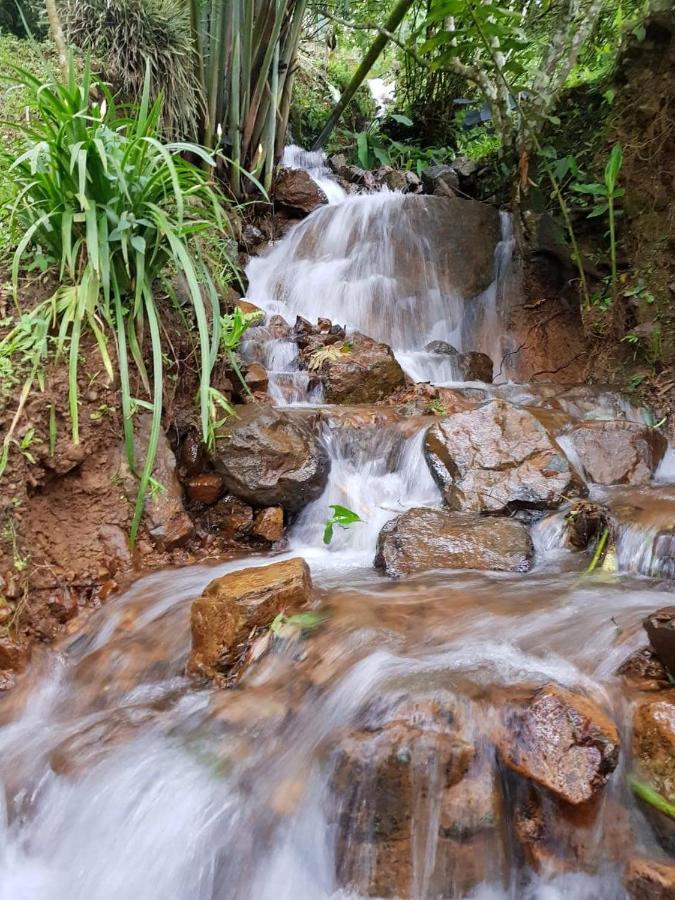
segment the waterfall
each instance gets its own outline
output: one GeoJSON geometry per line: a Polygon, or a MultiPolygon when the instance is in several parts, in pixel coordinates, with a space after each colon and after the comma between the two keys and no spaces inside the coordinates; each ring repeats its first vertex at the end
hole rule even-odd
{"type": "Polygon", "coordinates": [[[438,234],[438,215],[444,215],[453,229],[462,232],[462,201],[455,207],[438,198],[383,192],[349,197],[337,204],[319,208],[265,255],[251,260],[248,267],[248,298],[270,315],[280,315],[292,325],[298,315],[314,323],[320,316],[389,345],[407,374],[414,380],[448,384],[458,377],[451,357],[423,349],[432,341],[444,341],[460,351],[475,350],[487,353],[499,369],[504,338],[498,309],[504,275],[508,268],[513,241],[508,214],[501,215],[501,237],[495,245],[482,247],[476,251],[493,275],[474,297],[462,294],[464,247],[444,246],[438,234]]]}

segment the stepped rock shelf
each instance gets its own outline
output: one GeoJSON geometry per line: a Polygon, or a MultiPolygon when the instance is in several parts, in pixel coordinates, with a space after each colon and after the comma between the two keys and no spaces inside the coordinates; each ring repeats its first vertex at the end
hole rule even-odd
{"type": "Polygon", "coordinates": [[[0,767],[6,783],[7,816],[0,817],[0,896],[89,900],[136,896],[149,900],[342,900],[346,898],[652,900],[675,896],[674,777],[673,607],[675,500],[673,452],[648,413],[609,388],[580,384],[581,321],[560,290],[559,259],[548,251],[548,284],[531,282],[528,260],[515,257],[508,217],[473,201],[391,193],[344,197],[334,184],[317,196],[310,173],[284,181],[286,203],[311,214],[249,266],[248,302],[264,311],[264,321],[249,330],[242,350],[244,374],[253,395],[217,433],[210,453],[189,433],[178,447],[176,474],[198,528],[256,536],[260,554],[150,574],[91,616],[78,632],[61,640],[56,657],[38,653],[14,692],[0,703],[0,767]],[[323,542],[324,526],[336,503],[354,511],[360,519],[323,542]],[[544,289],[545,308],[529,312],[527,290],[544,289]]]}

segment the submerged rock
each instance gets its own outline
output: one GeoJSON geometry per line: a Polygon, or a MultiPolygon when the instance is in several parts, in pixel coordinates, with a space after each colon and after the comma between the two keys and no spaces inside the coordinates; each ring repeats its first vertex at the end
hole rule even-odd
{"type": "Polygon", "coordinates": [[[415,895],[415,869],[424,864],[416,837],[426,832],[425,846],[433,853],[433,865],[427,869],[430,896],[447,896],[451,886],[454,895],[467,895],[482,881],[501,876],[502,846],[497,830],[500,800],[496,777],[487,753],[467,739],[466,728],[449,695],[404,699],[380,724],[368,723],[344,736],[333,753],[332,804],[331,817],[336,827],[336,863],[339,884],[361,895],[383,897],[409,897],[415,895]],[[435,831],[426,831],[431,823],[435,831]]]}
{"type": "Polygon", "coordinates": [[[191,612],[192,647],[187,666],[188,674],[220,679],[231,673],[240,659],[244,657],[248,643],[256,631],[268,627],[279,613],[295,614],[308,605],[312,595],[312,585],[309,568],[304,560],[296,558],[261,567],[249,568],[230,573],[214,580],[206,588],[200,598],[193,602],[191,612]]]}
{"type": "Polygon", "coordinates": [[[274,198],[276,203],[292,211],[306,215],[319,207],[328,203],[327,197],[318,185],[305,170],[283,168],[279,170],[274,189],[274,198]]]}
{"type": "Polygon", "coordinates": [[[671,674],[675,674],[675,606],[663,608],[650,615],[644,620],[643,624],[654,652],[660,661],[671,674]]]}
{"type": "Polygon", "coordinates": [[[501,400],[495,400],[477,409],[456,413],[441,420],[428,430],[425,440],[425,455],[433,476],[441,489],[446,503],[451,509],[478,512],[501,512],[521,508],[545,509],[554,507],[583,490],[578,477],[559,447],[532,413],[501,400]]]}
{"type": "Polygon", "coordinates": [[[632,900],[675,900],[675,863],[664,860],[658,860],[636,857],[630,861],[627,867],[625,881],[627,891],[632,900]]]}
{"type": "Polygon", "coordinates": [[[329,349],[325,344],[325,340],[311,345],[311,352],[304,354],[305,365],[320,374],[323,382],[326,400],[331,403],[355,404],[376,402],[383,399],[405,384],[405,376],[390,347],[355,331],[345,340],[334,341],[333,335],[328,335],[329,349]]]}
{"type": "Polygon", "coordinates": [[[616,726],[594,702],[557,685],[551,683],[540,689],[524,704],[508,710],[504,715],[503,730],[499,739],[499,753],[505,764],[520,775],[542,786],[564,802],[574,805],[583,803],[592,798],[605,783],[618,762],[620,740],[616,726]]]}
{"type": "Polygon", "coordinates": [[[312,418],[302,413],[253,405],[237,409],[237,417],[232,419],[218,432],[213,462],[215,468],[222,477],[228,492],[257,507],[276,506],[295,512],[320,495],[325,486],[330,468],[329,456],[314,431],[312,418]]]}
{"type": "Polygon", "coordinates": [[[433,569],[456,568],[524,572],[529,570],[534,553],[529,534],[525,526],[513,520],[488,518],[473,514],[452,512],[442,509],[416,508],[407,511],[386,524],[380,532],[374,566],[383,569],[390,576],[399,577],[433,569]]]}
{"type": "Polygon", "coordinates": [[[667,448],[666,438],[658,430],[639,423],[619,419],[607,421],[585,421],[569,431],[568,436],[589,479],[597,484],[645,484],[650,481],[667,448]]]}

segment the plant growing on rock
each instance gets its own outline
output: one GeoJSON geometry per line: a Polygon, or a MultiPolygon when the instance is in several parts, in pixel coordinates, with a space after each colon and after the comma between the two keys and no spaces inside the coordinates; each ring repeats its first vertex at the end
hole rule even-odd
{"type": "Polygon", "coordinates": [[[152,426],[146,458],[142,467],[130,538],[135,541],[158,446],[162,416],[163,342],[160,324],[161,313],[152,283],[170,268],[183,274],[187,283],[192,316],[198,333],[200,377],[199,400],[204,440],[208,433],[210,376],[220,342],[220,317],[216,293],[204,263],[191,250],[191,240],[201,232],[226,227],[220,197],[206,173],[214,164],[212,155],[196,144],[161,142],[162,98],[151,104],[149,69],[146,73],[141,103],[123,114],[105,85],[92,80],[88,62],[79,78],[71,57],[66,82],[43,83],[25,70],[13,70],[11,77],[29,90],[36,116],[20,130],[27,146],[18,157],[6,159],[16,186],[14,214],[23,233],[13,258],[12,279],[16,300],[19,271],[28,251],[38,245],[61,282],[53,295],[27,312],[18,303],[16,324],[0,343],[0,358],[20,353],[29,365],[16,416],[5,438],[0,475],[24,404],[46,360],[67,355],[72,442],[79,443],[78,370],[82,336],[86,329],[94,336],[107,376],[119,376],[125,443],[131,469],[135,472],[132,412],[141,405],[152,409],[152,426]],[[149,400],[132,398],[131,361],[149,400]],[[143,332],[150,335],[152,378],[147,373],[143,353],[143,332]],[[200,282],[204,284],[213,310],[210,328],[200,282]],[[204,164],[204,170],[185,159],[186,152],[204,164]]]}
{"type": "Polygon", "coordinates": [[[317,349],[311,356],[307,365],[308,371],[320,371],[323,366],[326,362],[334,362],[339,360],[341,356],[349,354],[352,348],[350,342],[342,342],[344,343],[324,346],[317,349]]]}

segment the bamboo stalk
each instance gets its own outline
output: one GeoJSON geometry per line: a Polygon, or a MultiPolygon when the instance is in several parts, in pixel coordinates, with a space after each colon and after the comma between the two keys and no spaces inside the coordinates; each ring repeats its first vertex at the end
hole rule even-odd
{"type": "Polygon", "coordinates": [[[375,63],[383,51],[389,39],[388,35],[396,30],[407,12],[413,4],[414,0],[399,0],[387,19],[384,26],[373,42],[344,92],[330,114],[312,149],[317,150],[322,148],[342,114],[362,84],[375,63]]]}

